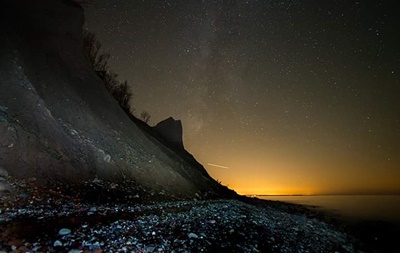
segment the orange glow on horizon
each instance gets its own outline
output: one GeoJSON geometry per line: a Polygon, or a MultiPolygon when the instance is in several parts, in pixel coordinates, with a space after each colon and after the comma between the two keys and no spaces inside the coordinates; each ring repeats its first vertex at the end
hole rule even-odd
{"type": "Polygon", "coordinates": [[[271,188],[265,187],[267,188],[233,188],[238,194],[245,195],[312,195],[317,194],[316,191],[310,189],[306,189],[286,188],[271,188]]]}
{"type": "MultiPolygon", "coordinates": [[[[190,152],[203,164],[210,176],[242,195],[314,195],[359,194],[400,194],[400,171],[398,165],[400,161],[400,157],[393,157],[389,160],[385,157],[380,157],[373,153],[368,155],[359,151],[363,146],[350,151],[342,148],[343,142],[339,139],[326,140],[307,149],[301,144],[295,145],[296,141],[292,140],[288,141],[283,139],[276,143],[270,142],[268,146],[259,146],[255,149],[255,144],[258,140],[243,139],[235,145],[228,145],[220,148],[220,154],[190,143],[185,144],[190,152]],[[208,163],[223,165],[223,168],[208,165],[208,163]],[[335,152],[330,151],[335,148],[335,152]]],[[[212,139],[208,143],[214,150],[225,141],[218,136],[212,139]]]]}
{"type": "Polygon", "coordinates": [[[210,175],[215,179],[219,180],[225,185],[242,195],[293,195],[356,194],[396,194],[400,193],[398,178],[394,170],[386,173],[363,173],[366,169],[354,169],[350,172],[345,166],[336,169],[332,166],[326,166],[325,170],[319,171],[311,167],[308,174],[300,173],[296,174],[295,172],[302,171],[294,166],[284,168],[280,166],[276,169],[277,173],[271,173],[270,170],[263,170],[256,167],[251,170],[252,171],[236,169],[235,173],[230,173],[226,170],[207,168],[210,175]]]}

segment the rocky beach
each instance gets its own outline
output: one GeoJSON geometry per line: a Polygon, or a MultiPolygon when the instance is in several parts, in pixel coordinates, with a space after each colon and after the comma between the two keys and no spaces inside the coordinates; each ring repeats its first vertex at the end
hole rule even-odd
{"type": "MultiPolygon", "coordinates": [[[[6,0],[0,4],[0,228],[0,253],[51,252],[77,253],[82,252],[98,253],[103,252],[272,252],[298,253],[353,252],[398,252],[391,247],[370,248],[378,237],[371,237],[373,233],[381,231],[381,227],[358,227],[355,234],[331,215],[323,213],[311,207],[241,196],[211,176],[208,172],[185,147],[182,120],[169,117],[154,126],[149,125],[150,113],[142,111],[142,120],[135,116],[132,98],[141,94],[131,92],[128,82],[119,80],[108,64],[109,54],[102,51],[100,42],[85,27],[85,7],[93,1],[67,0],[6,0]],[[357,239],[357,231],[363,241],[357,239]]],[[[396,242],[395,233],[388,230],[388,245],[396,242]]],[[[229,169],[227,164],[208,164],[220,169],[229,169]]],[[[221,148],[229,157],[237,154],[221,148]]],[[[207,144],[207,148],[211,153],[216,147],[207,144]]],[[[234,144],[234,137],[231,142],[221,137],[222,142],[234,144]]],[[[181,101],[177,100],[172,106],[181,107],[181,101]]],[[[241,132],[239,125],[228,124],[241,132]]],[[[258,177],[260,173],[252,172],[253,177],[258,177]]],[[[219,121],[223,115],[215,114],[219,121]]],[[[246,164],[243,171],[252,166],[246,164]]],[[[329,183],[335,183],[329,176],[329,183]]],[[[186,96],[190,101],[194,96],[186,96]]]]}
{"type": "Polygon", "coordinates": [[[246,202],[235,199],[197,199],[169,201],[147,201],[139,196],[126,203],[100,203],[86,199],[77,199],[61,188],[38,188],[31,182],[35,179],[24,181],[17,180],[4,176],[1,180],[0,237],[0,252],[204,252],[356,252],[352,239],[342,231],[312,215],[312,211],[306,212],[299,206],[286,204],[291,207],[285,211],[275,203],[270,205],[265,201],[260,204],[248,203],[253,201],[248,198],[246,202]]]}

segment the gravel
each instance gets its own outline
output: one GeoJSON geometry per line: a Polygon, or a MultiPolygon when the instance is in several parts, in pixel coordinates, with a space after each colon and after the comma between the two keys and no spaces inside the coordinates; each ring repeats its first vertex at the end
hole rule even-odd
{"type": "Polygon", "coordinates": [[[160,202],[149,204],[108,204],[78,203],[64,196],[46,191],[39,194],[37,188],[26,185],[23,191],[17,191],[7,196],[2,196],[2,204],[0,210],[0,252],[110,252],[357,252],[348,236],[325,222],[299,214],[291,214],[267,205],[260,206],[249,204],[236,200],[221,199],[217,200],[196,200],[160,202]]]}
{"type": "MultiPolygon", "coordinates": [[[[31,235],[32,239],[17,238],[23,242],[18,245],[12,245],[11,241],[16,239],[10,237],[0,243],[0,249],[7,252],[12,251],[12,246],[19,247],[20,251],[41,252],[133,252],[337,252],[354,252],[353,246],[349,243],[346,235],[334,229],[327,224],[317,220],[281,212],[273,209],[256,207],[236,200],[216,200],[212,201],[194,201],[172,202],[150,205],[102,207],[97,207],[98,210],[106,210],[111,214],[117,215],[123,213],[125,217],[111,222],[106,222],[100,216],[95,223],[89,225],[82,220],[83,224],[73,229],[63,228],[56,234],[43,234],[38,237],[31,235]]],[[[25,212],[6,213],[16,221],[20,215],[29,213],[29,218],[34,219],[38,214],[37,210],[25,210],[25,212]]],[[[68,217],[74,216],[74,210],[65,211],[69,207],[63,207],[64,211],[68,213],[68,217]]],[[[40,219],[45,223],[47,219],[40,219]]]]}

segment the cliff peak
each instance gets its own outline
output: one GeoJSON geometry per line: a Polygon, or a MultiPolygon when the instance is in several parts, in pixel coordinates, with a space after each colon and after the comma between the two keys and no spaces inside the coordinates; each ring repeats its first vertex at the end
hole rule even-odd
{"type": "Polygon", "coordinates": [[[172,117],[170,117],[158,123],[153,129],[166,141],[172,145],[177,148],[184,149],[183,140],[183,129],[181,120],[176,120],[172,117]]]}

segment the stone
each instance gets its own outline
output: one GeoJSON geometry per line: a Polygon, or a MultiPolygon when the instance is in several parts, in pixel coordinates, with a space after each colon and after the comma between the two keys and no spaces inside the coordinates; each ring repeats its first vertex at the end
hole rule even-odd
{"type": "Polygon", "coordinates": [[[150,253],[154,251],[155,247],[152,246],[148,246],[145,248],[146,252],[149,252],[150,253]]]}
{"type": "Polygon", "coordinates": [[[53,243],[54,248],[55,247],[59,247],[63,245],[61,241],[57,240],[53,243]]]}
{"type": "Polygon", "coordinates": [[[105,155],[103,159],[105,162],[110,163],[111,159],[111,156],[107,154],[108,155],[105,155]]]}
{"type": "Polygon", "coordinates": [[[198,235],[197,235],[194,233],[189,233],[188,235],[189,239],[198,239],[198,235]]]}
{"type": "Polygon", "coordinates": [[[71,233],[71,230],[66,228],[62,228],[64,229],[60,229],[59,234],[59,235],[64,236],[62,235],[67,235],[71,233]]]}

